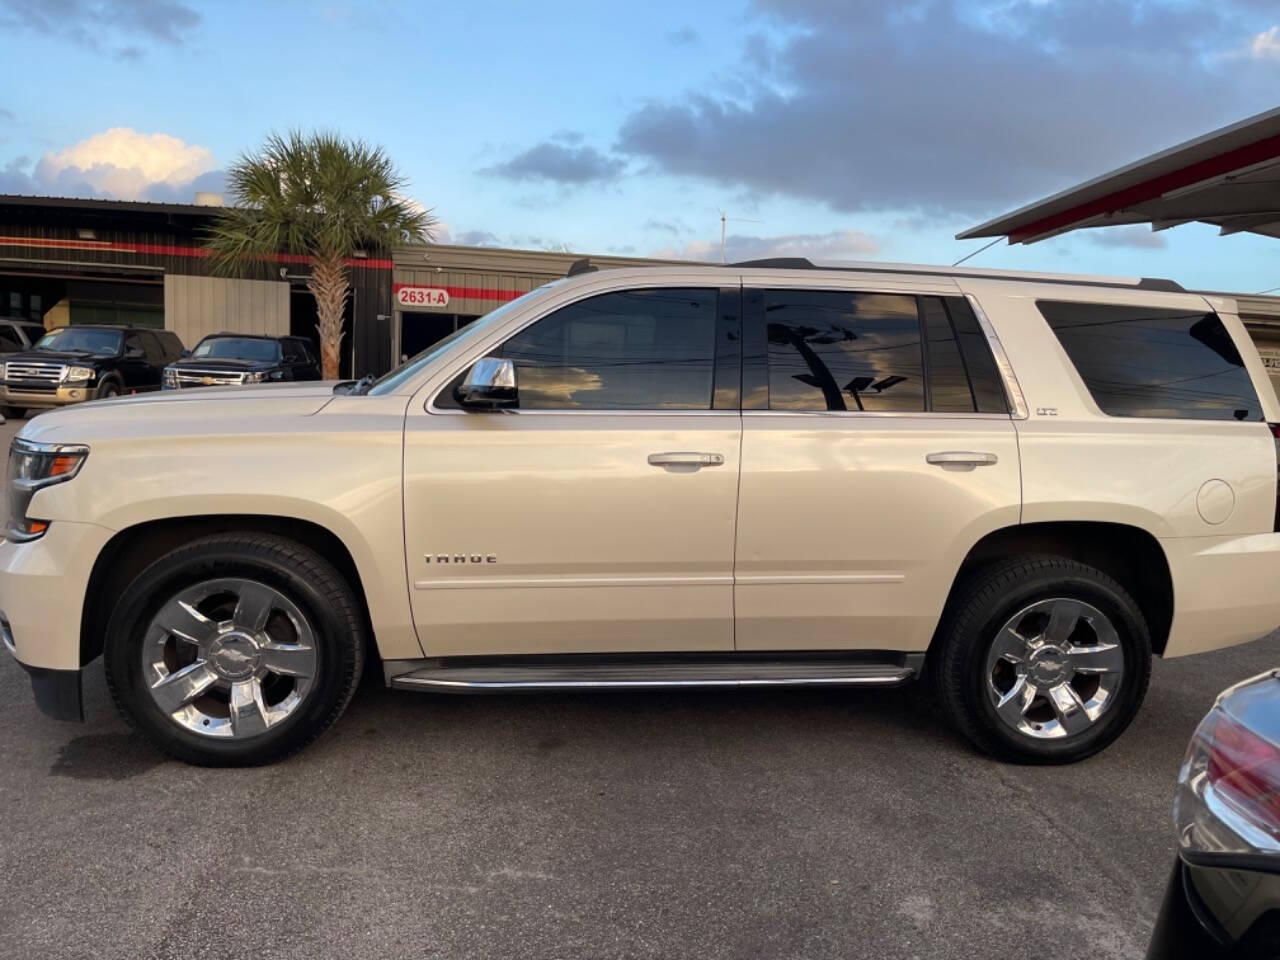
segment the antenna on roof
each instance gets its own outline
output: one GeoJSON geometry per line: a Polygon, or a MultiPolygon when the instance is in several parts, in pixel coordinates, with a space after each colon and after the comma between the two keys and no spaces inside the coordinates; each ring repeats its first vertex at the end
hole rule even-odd
{"type": "Polygon", "coordinates": [[[723,266],[726,262],[726,255],[725,251],[726,243],[726,224],[728,220],[732,220],[736,222],[743,222],[762,223],[763,221],[757,219],[743,218],[728,218],[724,210],[717,208],[720,215],[721,229],[721,261],[723,266]]]}

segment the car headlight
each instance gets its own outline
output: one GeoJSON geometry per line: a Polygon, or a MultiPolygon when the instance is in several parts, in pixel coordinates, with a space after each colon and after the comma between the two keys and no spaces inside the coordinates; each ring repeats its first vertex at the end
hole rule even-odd
{"type": "Polygon", "coordinates": [[[6,365],[0,361],[0,380],[5,380],[7,375],[6,370],[6,365]]]}
{"type": "Polygon", "coordinates": [[[96,374],[95,368],[75,366],[64,367],[63,379],[66,381],[78,382],[91,380],[96,374]]]}
{"type": "Polygon", "coordinates": [[[268,374],[265,372],[259,371],[245,372],[242,383],[260,383],[268,379],[268,374]]]}
{"type": "Polygon", "coordinates": [[[167,387],[177,387],[177,371],[172,368],[165,368],[163,372],[163,385],[167,387]]]}
{"type": "Polygon", "coordinates": [[[29,518],[27,512],[31,499],[37,491],[46,487],[71,480],[77,475],[89,453],[88,446],[76,444],[37,443],[18,437],[13,440],[10,449],[7,490],[9,502],[5,538],[15,542],[26,542],[39,538],[49,527],[48,521],[29,518]]]}

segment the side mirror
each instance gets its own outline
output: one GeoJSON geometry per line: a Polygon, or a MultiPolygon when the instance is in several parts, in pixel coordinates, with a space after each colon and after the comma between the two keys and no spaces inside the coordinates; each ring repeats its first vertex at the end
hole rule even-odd
{"type": "Polygon", "coordinates": [[[191,351],[188,349],[183,349],[181,352],[181,358],[189,358],[191,355],[191,351]]]}
{"type": "Polygon", "coordinates": [[[145,351],[140,347],[130,347],[124,352],[125,359],[136,360],[145,358],[145,351]]]}
{"type": "Polygon", "coordinates": [[[465,407],[485,407],[492,408],[514,404],[518,397],[516,372],[513,362],[509,359],[488,357],[477,360],[468,372],[457,392],[457,400],[465,407]]]}

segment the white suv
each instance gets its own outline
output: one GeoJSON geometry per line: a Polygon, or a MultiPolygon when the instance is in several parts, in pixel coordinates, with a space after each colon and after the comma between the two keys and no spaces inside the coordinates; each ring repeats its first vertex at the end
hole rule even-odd
{"type": "Polygon", "coordinates": [[[390,686],[410,691],[489,691],[678,686],[890,686],[927,674],[944,711],[978,747],[1012,761],[1071,762],[1101,749],[1127,726],[1145,696],[1152,654],[1171,658],[1257,638],[1280,624],[1276,396],[1230,299],[1188,294],[1169,282],[789,261],[580,272],[506,304],[375,383],[279,385],[146,396],[46,414],[24,427],[10,453],[8,542],[0,546],[0,627],[48,713],[80,717],[80,670],[104,652],[108,682],[125,716],[164,750],[193,763],[267,762],[309,743],[343,712],[372,650],[390,686]]]}

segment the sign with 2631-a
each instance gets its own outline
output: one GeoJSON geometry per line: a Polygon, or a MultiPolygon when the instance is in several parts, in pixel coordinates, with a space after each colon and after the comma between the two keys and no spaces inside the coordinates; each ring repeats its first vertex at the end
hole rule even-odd
{"type": "Polygon", "coordinates": [[[449,293],[445,288],[400,284],[396,284],[394,288],[396,303],[403,307],[417,307],[438,308],[447,307],[450,300],[449,293]]]}

